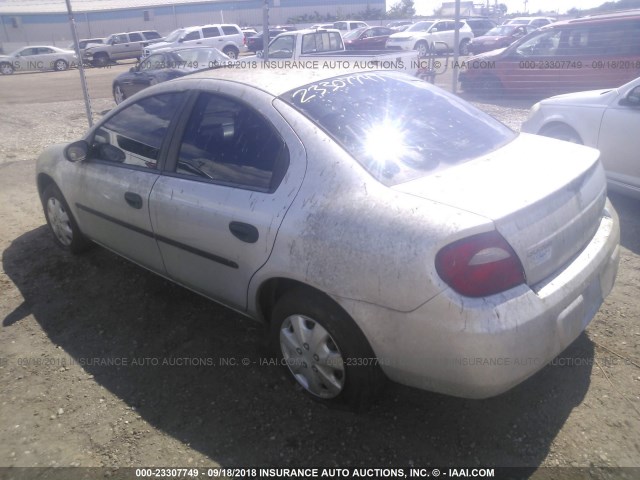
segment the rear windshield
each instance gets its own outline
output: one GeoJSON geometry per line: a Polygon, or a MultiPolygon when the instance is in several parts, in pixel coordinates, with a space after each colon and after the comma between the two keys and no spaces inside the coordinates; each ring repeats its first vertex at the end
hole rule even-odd
{"type": "Polygon", "coordinates": [[[312,120],[359,162],[368,172],[385,185],[392,186],[434,173],[479,156],[489,153],[515,138],[516,134],[497,120],[462,100],[419,79],[395,72],[371,72],[346,75],[311,84],[289,91],[280,97],[312,120]]]}

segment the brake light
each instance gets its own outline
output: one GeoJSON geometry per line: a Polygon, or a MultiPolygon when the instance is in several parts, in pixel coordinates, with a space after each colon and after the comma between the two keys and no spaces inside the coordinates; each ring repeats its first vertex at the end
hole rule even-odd
{"type": "Polygon", "coordinates": [[[522,284],[526,281],[523,267],[515,252],[508,243],[498,232],[494,231],[471,236],[452,243],[444,247],[437,253],[435,261],[436,270],[442,279],[454,290],[463,295],[471,297],[481,297],[498,293],[522,284]]]}

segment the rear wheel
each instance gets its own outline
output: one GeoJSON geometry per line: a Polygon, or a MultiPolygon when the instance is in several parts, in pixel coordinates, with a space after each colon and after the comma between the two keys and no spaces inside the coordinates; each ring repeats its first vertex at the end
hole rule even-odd
{"type": "Polygon", "coordinates": [[[503,87],[501,81],[495,76],[490,74],[486,74],[481,76],[475,83],[475,89],[480,93],[487,96],[494,96],[498,95],[502,93],[503,87]]]}
{"type": "Polygon", "coordinates": [[[223,51],[223,53],[233,60],[237,59],[239,55],[239,50],[233,47],[226,47],[223,51]]]}
{"type": "Polygon", "coordinates": [[[64,60],[60,59],[54,62],[54,67],[55,71],[64,71],[68,69],[69,67],[68,63],[64,60]]]}
{"type": "Polygon", "coordinates": [[[72,253],[80,253],[90,247],[91,243],[81,232],[71,212],[67,203],[59,189],[55,184],[52,183],[43,190],[42,199],[45,217],[52,233],[55,241],[60,247],[72,253]]]}
{"type": "Polygon", "coordinates": [[[8,63],[0,63],[0,73],[3,75],[10,75],[14,73],[14,69],[12,65],[8,63]]]}
{"type": "Polygon", "coordinates": [[[310,397],[329,406],[357,409],[365,407],[374,399],[384,382],[384,376],[364,335],[350,317],[340,307],[327,297],[311,289],[299,288],[286,293],[277,303],[273,310],[270,337],[270,342],[282,364],[286,365],[292,377],[310,397]]]}
{"type": "Polygon", "coordinates": [[[546,126],[540,131],[540,135],[554,138],[566,141],[577,144],[584,144],[580,136],[574,129],[567,125],[558,123],[546,126]]]}
{"type": "Polygon", "coordinates": [[[113,88],[113,93],[114,99],[116,104],[119,104],[123,102],[126,98],[126,96],[122,89],[120,85],[116,83],[113,88]]]}

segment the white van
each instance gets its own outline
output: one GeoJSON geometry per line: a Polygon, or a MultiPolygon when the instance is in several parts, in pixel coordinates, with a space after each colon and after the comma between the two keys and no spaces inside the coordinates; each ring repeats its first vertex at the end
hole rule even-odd
{"type": "Polygon", "coordinates": [[[238,25],[232,24],[214,24],[212,25],[196,26],[178,29],[173,31],[160,42],[148,46],[144,51],[144,57],[160,50],[169,49],[177,47],[194,47],[201,46],[214,47],[221,51],[234,60],[239,56],[240,49],[243,45],[244,35],[238,25]]]}

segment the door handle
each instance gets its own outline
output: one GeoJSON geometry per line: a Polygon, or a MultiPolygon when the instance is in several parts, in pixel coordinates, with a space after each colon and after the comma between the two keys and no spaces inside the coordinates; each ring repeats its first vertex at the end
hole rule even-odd
{"type": "Polygon", "coordinates": [[[233,221],[229,225],[229,229],[234,236],[240,240],[247,243],[256,243],[259,237],[259,233],[256,227],[252,225],[245,223],[233,221]]]}
{"type": "Polygon", "coordinates": [[[141,209],[143,205],[143,201],[141,196],[135,193],[131,192],[127,192],[123,195],[127,203],[132,207],[137,209],[141,209]]]}

